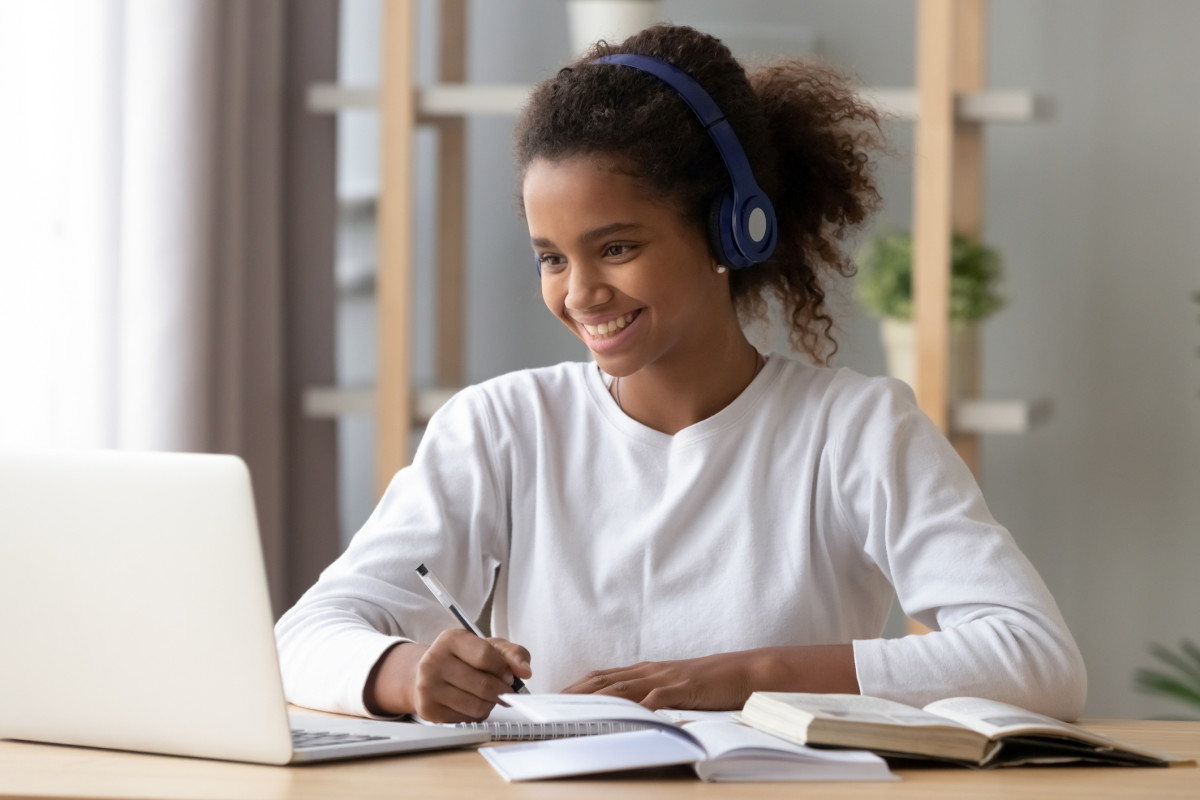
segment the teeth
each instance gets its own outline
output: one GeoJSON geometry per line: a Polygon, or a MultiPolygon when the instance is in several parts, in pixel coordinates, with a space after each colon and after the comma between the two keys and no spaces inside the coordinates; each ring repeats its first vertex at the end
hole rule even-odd
{"type": "Polygon", "coordinates": [[[608,336],[616,331],[625,327],[633,320],[635,313],[631,313],[597,325],[590,325],[584,324],[583,326],[592,337],[602,338],[608,336]]]}

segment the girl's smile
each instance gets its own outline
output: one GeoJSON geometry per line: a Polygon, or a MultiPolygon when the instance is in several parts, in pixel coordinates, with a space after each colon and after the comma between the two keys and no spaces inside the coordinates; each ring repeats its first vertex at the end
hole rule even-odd
{"type": "Polygon", "coordinates": [[[587,345],[602,368],[611,375],[626,376],[652,364],[700,366],[734,336],[740,339],[740,329],[729,297],[727,281],[715,273],[705,237],[698,227],[686,222],[671,204],[650,196],[646,189],[603,157],[571,157],[558,161],[536,160],[529,166],[523,186],[523,199],[533,245],[540,265],[543,299],[550,310],[587,345]]]}
{"type": "Polygon", "coordinates": [[[576,322],[584,331],[583,339],[593,352],[608,354],[620,349],[625,341],[636,336],[636,325],[641,315],[641,308],[628,314],[614,317],[591,325],[583,319],[576,318],[576,322]]]}

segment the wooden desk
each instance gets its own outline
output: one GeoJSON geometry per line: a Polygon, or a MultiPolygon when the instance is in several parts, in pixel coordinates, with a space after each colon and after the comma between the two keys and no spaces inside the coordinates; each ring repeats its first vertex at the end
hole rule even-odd
{"type": "MultiPolygon", "coordinates": [[[[1051,797],[1056,798],[1200,798],[1200,769],[1191,767],[1161,768],[1047,767],[984,771],[935,766],[896,770],[903,780],[894,783],[704,784],[688,768],[674,768],[564,781],[508,784],[473,750],[453,750],[304,767],[272,767],[4,741],[0,741],[0,796],[116,798],[317,798],[487,798],[610,798],[619,792],[631,798],[790,798],[802,793],[807,798],[973,798],[1051,797]]],[[[1087,722],[1087,728],[1200,760],[1200,722],[1112,721],[1087,722]]]]}

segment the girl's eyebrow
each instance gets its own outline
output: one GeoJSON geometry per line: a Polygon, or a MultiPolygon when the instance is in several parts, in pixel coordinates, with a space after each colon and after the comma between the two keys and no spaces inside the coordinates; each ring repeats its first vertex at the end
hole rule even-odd
{"type": "MultiPolygon", "coordinates": [[[[615,222],[583,233],[579,238],[580,242],[586,244],[624,230],[642,227],[638,224],[630,222],[615,222]]],[[[549,239],[537,237],[530,237],[531,244],[540,247],[550,247],[554,245],[549,239]]]]}

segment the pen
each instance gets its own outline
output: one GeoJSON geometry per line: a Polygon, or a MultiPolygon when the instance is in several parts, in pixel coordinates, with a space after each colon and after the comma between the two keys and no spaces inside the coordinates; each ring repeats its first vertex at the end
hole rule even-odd
{"type": "MultiPolygon", "coordinates": [[[[456,617],[462,627],[479,637],[484,638],[483,634],[460,610],[457,603],[452,597],[437,577],[422,563],[416,567],[416,571],[429,590],[442,605],[456,617]]],[[[515,676],[511,687],[515,692],[521,694],[530,694],[520,678],[515,676]]]]}

